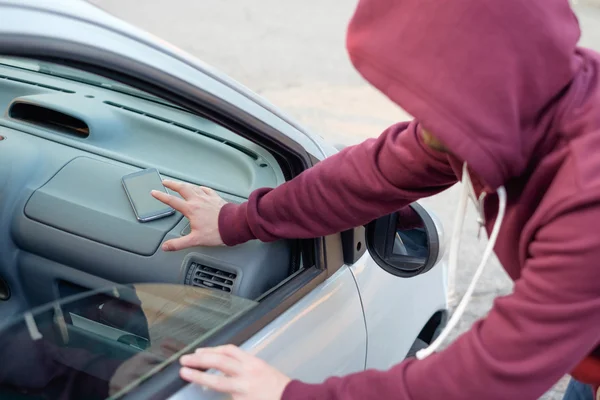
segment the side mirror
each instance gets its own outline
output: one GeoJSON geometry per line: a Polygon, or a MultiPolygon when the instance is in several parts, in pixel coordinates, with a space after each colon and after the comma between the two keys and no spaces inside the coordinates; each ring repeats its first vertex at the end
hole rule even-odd
{"type": "Polygon", "coordinates": [[[414,203],[397,212],[380,218],[369,223],[366,228],[366,240],[367,248],[374,260],[386,271],[396,276],[408,278],[422,274],[430,270],[439,260],[443,253],[440,245],[442,238],[441,224],[435,221],[433,216],[419,204],[414,203]]]}

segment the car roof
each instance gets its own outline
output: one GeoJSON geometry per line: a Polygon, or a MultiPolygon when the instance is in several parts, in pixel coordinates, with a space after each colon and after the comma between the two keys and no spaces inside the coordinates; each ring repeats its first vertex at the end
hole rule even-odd
{"type": "Polygon", "coordinates": [[[132,25],[112,15],[106,11],[86,0],[0,0],[0,6],[6,6],[59,15],[93,24],[117,33],[125,35],[139,42],[144,43],[168,55],[193,66],[207,76],[236,91],[272,113],[307,137],[314,143],[324,156],[332,154],[330,147],[324,144],[321,137],[310,131],[272,104],[248,88],[222,72],[162,39],[150,33],[132,25]]]}

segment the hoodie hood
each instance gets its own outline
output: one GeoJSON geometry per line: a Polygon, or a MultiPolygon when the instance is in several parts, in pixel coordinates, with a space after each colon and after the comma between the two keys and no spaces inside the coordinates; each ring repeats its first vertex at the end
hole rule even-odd
{"type": "Polygon", "coordinates": [[[522,174],[542,140],[546,138],[564,96],[565,90],[576,75],[581,63],[576,47],[580,34],[578,22],[567,0],[460,0],[452,1],[430,0],[361,0],[348,28],[347,46],[351,61],[363,77],[418,120],[420,124],[446,145],[456,158],[467,162],[474,173],[491,189],[496,189],[509,179],[522,174]]]}

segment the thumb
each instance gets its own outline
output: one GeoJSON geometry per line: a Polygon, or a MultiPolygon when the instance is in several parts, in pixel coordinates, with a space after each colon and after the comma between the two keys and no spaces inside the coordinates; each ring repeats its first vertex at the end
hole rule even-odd
{"type": "Polygon", "coordinates": [[[162,247],[163,251],[176,251],[195,246],[199,245],[196,236],[192,234],[187,235],[179,238],[169,240],[163,243],[162,247]]]}

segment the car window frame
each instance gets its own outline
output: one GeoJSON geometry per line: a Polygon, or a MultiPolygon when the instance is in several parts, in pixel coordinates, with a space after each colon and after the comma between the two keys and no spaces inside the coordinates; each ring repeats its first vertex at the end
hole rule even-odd
{"type": "MultiPolygon", "coordinates": [[[[79,69],[120,82],[164,99],[223,126],[272,152],[284,150],[295,159],[289,167],[293,177],[316,164],[320,160],[305,150],[302,146],[281,132],[219,98],[189,83],[149,66],[100,49],[58,39],[17,35],[4,35],[0,47],[0,55],[30,58],[56,63],[79,69]]],[[[304,262],[308,261],[309,266],[301,269],[261,298],[259,304],[248,312],[208,337],[202,344],[207,347],[228,344],[241,345],[345,265],[343,255],[341,233],[322,237],[301,240],[301,245],[304,262]]],[[[179,365],[171,364],[122,398],[131,399],[165,398],[188,384],[179,378],[179,365]]]]}

